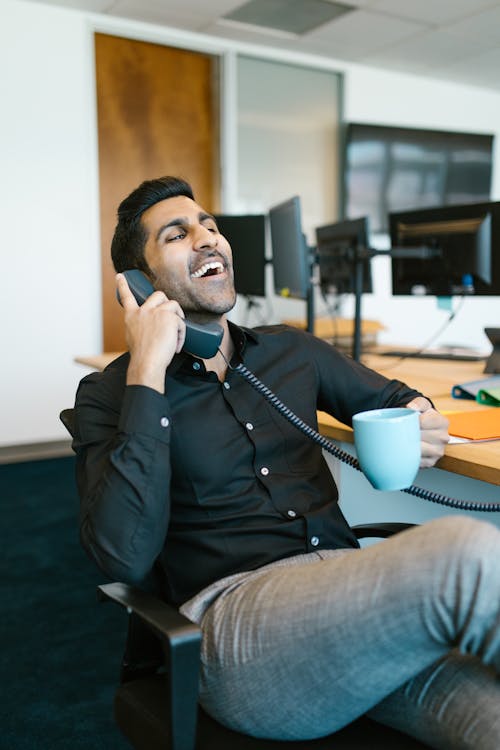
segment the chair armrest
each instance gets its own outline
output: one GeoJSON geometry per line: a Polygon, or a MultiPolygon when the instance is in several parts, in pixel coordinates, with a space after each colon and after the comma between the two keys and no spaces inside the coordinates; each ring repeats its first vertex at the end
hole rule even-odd
{"type": "Polygon", "coordinates": [[[129,614],[134,613],[156,633],[158,637],[165,639],[175,648],[177,644],[187,642],[195,642],[199,645],[201,641],[201,630],[197,625],[178,612],[176,608],[152,594],[127,584],[117,582],[98,586],[98,597],[99,601],[111,600],[125,608],[129,614]]]}
{"type": "Polygon", "coordinates": [[[362,538],[371,537],[386,538],[417,525],[412,523],[392,522],[371,522],[373,523],[354,525],[352,529],[358,539],[362,538]]]}
{"type": "Polygon", "coordinates": [[[201,640],[201,629],[182,615],[172,606],[151,594],[123,583],[112,583],[98,586],[98,600],[103,601],[110,600],[124,607],[128,613],[137,616],[162,642],[167,671],[166,676],[168,691],[168,709],[170,716],[171,743],[173,748],[194,747],[196,732],[198,705],[198,687],[201,640]]]}

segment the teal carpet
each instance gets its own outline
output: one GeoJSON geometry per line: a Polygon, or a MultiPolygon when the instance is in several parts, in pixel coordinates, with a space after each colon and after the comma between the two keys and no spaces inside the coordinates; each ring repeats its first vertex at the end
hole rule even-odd
{"type": "Polygon", "coordinates": [[[0,750],[124,750],[129,747],[114,726],[112,714],[113,693],[117,682],[125,637],[126,619],[124,613],[112,604],[97,604],[96,585],[106,580],[85,554],[78,541],[78,502],[74,480],[74,459],[69,457],[0,466],[0,503],[1,515],[0,548],[0,586],[2,606],[0,616],[0,676],[2,697],[0,701],[0,750]]]}

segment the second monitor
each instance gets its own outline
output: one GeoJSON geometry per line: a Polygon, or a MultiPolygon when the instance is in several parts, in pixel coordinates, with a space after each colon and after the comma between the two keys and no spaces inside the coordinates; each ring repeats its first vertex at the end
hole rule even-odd
{"type": "Polygon", "coordinates": [[[269,209],[270,228],[272,245],[274,286],[277,294],[287,297],[306,300],[310,294],[311,282],[311,276],[309,250],[305,236],[302,230],[300,197],[295,196],[269,209]]]}
{"type": "Polygon", "coordinates": [[[265,297],[266,233],[266,215],[216,215],[215,217],[219,231],[228,241],[232,249],[234,265],[235,288],[237,293],[247,297],[265,297]]]}
{"type": "MultiPolygon", "coordinates": [[[[323,294],[338,294],[355,293],[356,253],[368,250],[369,246],[369,234],[368,219],[365,217],[357,219],[343,221],[316,228],[317,254],[320,287],[323,294]]],[[[372,283],[370,259],[365,257],[362,261],[363,278],[362,293],[372,293],[372,283]]]]}

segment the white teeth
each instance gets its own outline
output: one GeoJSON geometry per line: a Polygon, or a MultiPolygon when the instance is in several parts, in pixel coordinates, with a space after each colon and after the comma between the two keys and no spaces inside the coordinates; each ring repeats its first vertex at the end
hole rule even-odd
{"type": "Polygon", "coordinates": [[[191,278],[200,278],[211,270],[216,270],[219,272],[223,272],[224,268],[222,263],[218,261],[207,262],[196,271],[191,274],[191,278]]]}

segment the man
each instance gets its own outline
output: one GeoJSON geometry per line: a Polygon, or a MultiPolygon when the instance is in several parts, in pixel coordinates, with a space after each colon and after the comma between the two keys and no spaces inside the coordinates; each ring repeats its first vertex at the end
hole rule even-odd
{"type": "Polygon", "coordinates": [[[422,466],[432,466],[443,453],[448,438],[445,420],[420,393],[365,368],[311,335],[281,326],[250,330],[233,325],[225,316],[235,303],[231,250],[212,217],[196,203],[187,182],[169,176],[141,184],[121,205],[111,251],[116,269],[139,268],[149,276],[157,290],[139,308],[122,274],[116,278],[123,306],[129,351],[102,372],[85,377],[77,391],[75,444],[81,505],[81,538],[87,551],[110,578],[141,582],[158,563],[165,574],[165,596],[203,629],[200,699],[206,710],[224,724],[257,737],[307,739],[331,733],[365,712],[438,748],[497,750],[500,745],[500,566],[497,561],[500,534],[494,526],[459,516],[438,519],[361,550],[338,506],[337,489],[319,448],[280,415],[229,366],[240,360],[305,421],[315,427],[317,409],[325,410],[349,424],[354,413],[365,409],[406,405],[421,412],[422,466]],[[182,351],[186,315],[197,322],[219,321],[225,332],[218,354],[205,362],[182,351]]]}

